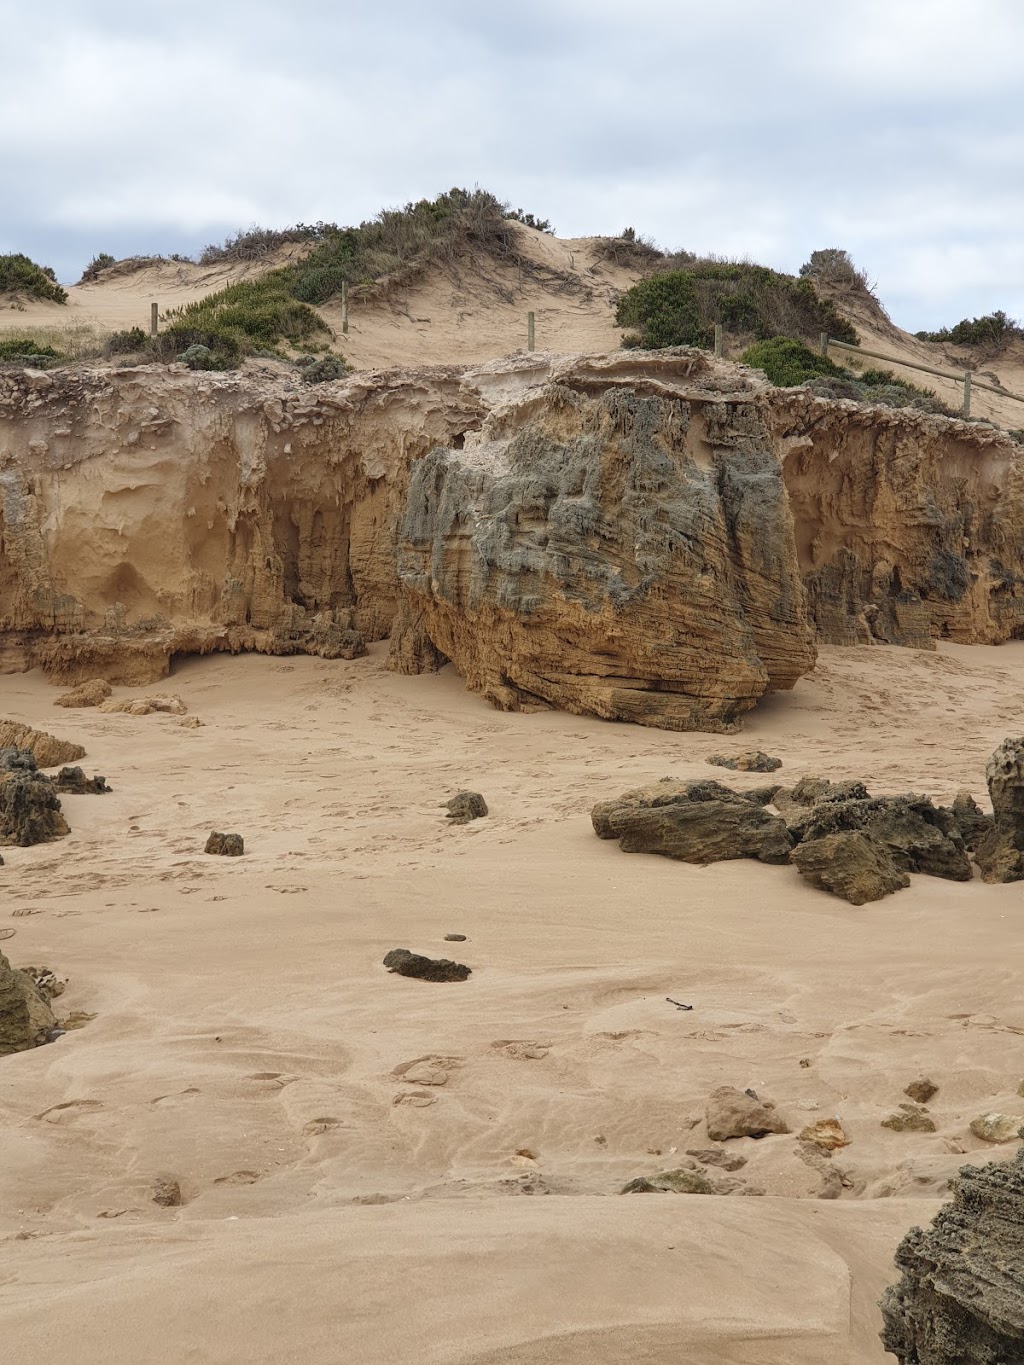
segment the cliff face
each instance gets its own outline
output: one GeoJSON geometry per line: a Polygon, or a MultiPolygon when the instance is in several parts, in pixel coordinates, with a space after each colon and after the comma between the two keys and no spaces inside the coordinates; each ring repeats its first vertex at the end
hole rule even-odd
{"type": "Polygon", "coordinates": [[[1024,632],[1024,450],[992,427],[934,417],[907,410],[864,408],[847,402],[822,402],[800,391],[778,391],[770,396],[771,422],[795,521],[798,553],[810,614],[820,639],[837,645],[880,642],[933,648],[935,639],[947,638],[966,643],[999,643],[1024,632]]]}
{"type": "Polygon", "coordinates": [[[621,388],[600,384],[600,369],[565,368],[544,391],[498,409],[458,450],[436,449],[413,470],[398,550],[398,570],[405,596],[405,615],[456,667],[468,684],[505,710],[542,705],[667,728],[729,730],[766,690],[789,687],[814,664],[815,650],[806,619],[786,495],[762,413],[753,395],[720,393],[712,371],[696,362],[688,377],[621,388]]]}
{"type": "Polygon", "coordinates": [[[112,682],[140,683],[165,675],[172,655],[221,649],[344,654],[359,648],[353,629],[371,640],[387,636],[396,607],[393,527],[412,461],[439,442],[448,442],[484,415],[479,396],[462,387],[458,371],[365,377],[315,392],[268,376],[198,376],[148,367],[117,371],[60,371],[54,374],[7,373],[0,384],[0,669],[43,665],[56,679],[72,681],[100,674],[112,682]]]}
{"type": "Polygon", "coordinates": [[[451,657],[470,683],[502,706],[552,705],[665,726],[729,728],[766,689],[790,686],[814,661],[807,613],[822,639],[846,643],[876,638],[927,646],[935,636],[994,642],[1024,629],[1024,499],[1019,448],[991,428],[822,400],[765,387],[757,376],[695,351],[582,356],[522,355],[476,367],[364,373],[308,389],[283,367],[265,363],[232,375],[191,374],[175,367],[0,373],[0,671],[41,665],[62,682],[103,675],[113,682],[140,683],[165,675],[174,654],[241,649],[347,655],[391,634],[391,666],[417,672],[451,657]]]}

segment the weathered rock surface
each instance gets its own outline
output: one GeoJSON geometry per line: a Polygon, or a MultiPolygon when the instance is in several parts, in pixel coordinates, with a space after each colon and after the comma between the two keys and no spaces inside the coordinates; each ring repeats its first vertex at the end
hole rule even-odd
{"type": "Polygon", "coordinates": [[[703,1148],[701,1149],[688,1149],[686,1155],[705,1165],[712,1165],[730,1172],[735,1172],[747,1164],[747,1158],[733,1151],[720,1148],[703,1148]]]}
{"type": "Polygon", "coordinates": [[[976,842],[975,857],[983,879],[989,883],[1011,882],[1024,878],[1024,738],[1007,738],[995,751],[987,764],[986,776],[994,814],[992,825],[976,842]]]}
{"type": "Polygon", "coordinates": [[[446,803],[448,813],[447,819],[455,824],[465,824],[475,819],[482,818],[488,814],[488,808],[485,800],[480,793],[464,791],[457,794],[446,803]]]}
{"type": "Polygon", "coordinates": [[[0,845],[15,845],[25,847],[59,838],[69,833],[70,829],[62,813],[61,804],[52,781],[38,770],[32,751],[13,748],[0,748],[0,845]]]}
{"type": "Polygon", "coordinates": [[[57,1023],[46,997],[29,974],[12,968],[8,959],[0,952],[0,1055],[6,1055],[35,1047],[50,1040],[57,1023]]]}
{"type": "Polygon", "coordinates": [[[938,1213],[930,1228],[913,1227],[896,1250],[895,1262],[902,1279],[887,1290],[881,1301],[884,1347],[903,1365],[1017,1365],[1024,1360],[1024,1159],[1019,1155],[1013,1162],[963,1167],[953,1186],[953,1200],[938,1213]]]}
{"type": "Polygon", "coordinates": [[[837,1117],[818,1120],[802,1129],[798,1136],[798,1141],[809,1143],[829,1153],[849,1145],[850,1140],[837,1117]]]}
{"type": "Polygon", "coordinates": [[[1020,448],[998,429],[906,410],[870,408],[842,402],[824,402],[801,390],[781,390],[770,397],[770,418],[793,513],[801,572],[818,638],[833,645],[888,643],[933,648],[935,639],[946,638],[965,643],[999,643],[1017,635],[1024,610],[1024,459],[1020,448]]]}
{"type": "Polygon", "coordinates": [[[697,1169],[680,1168],[663,1172],[647,1177],[637,1177],[626,1184],[619,1193],[625,1194],[642,1193],[709,1194],[716,1194],[716,1185],[697,1169]]]}
{"type": "Polygon", "coordinates": [[[792,788],[778,787],[772,802],[788,821],[799,823],[810,809],[820,802],[868,799],[869,793],[865,786],[858,782],[833,783],[828,779],[815,776],[804,776],[792,788]]]}
{"type": "Polygon", "coordinates": [[[912,1081],[905,1087],[904,1092],[911,1100],[924,1105],[938,1092],[938,1086],[927,1077],[921,1077],[912,1081]]]}
{"type": "Polygon", "coordinates": [[[86,777],[84,770],[80,767],[66,767],[62,768],[53,780],[54,786],[58,793],[79,795],[88,794],[105,794],[112,790],[102,775],[96,775],[90,779],[86,777]]]}
{"type": "Polygon", "coordinates": [[[708,764],[731,770],[762,773],[773,772],[782,766],[781,760],[758,750],[745,752],[734,756],[720,755],[709,756],[707,760],[708,764]]]}
{"type": "Polygon", "coordinates": [[[13,748],[31,753],[39,767],[44,769],[74,762],[85,756],[86,750],[82,745],[60,739],[21,723],[9,720],[0,720],[0,749],[13,748]]]}
{"type": "Polygon", "coordinates": [[[156,694],[149,696],[135,698],[109,699],[98,703],[98,710],[104,713],[121,714],[129,714],[135,716],[143,716],[155,713],[163,713],[180,716],[186,714],[188,709],[183,700],[175,694],[156,694]]]}
{"type": "Polygon", "coordinates": [[[651,786],[628,791],[615,800],[598,803],[591,812],[595,832],[604,839],[618,839],[623,851],[655,853],[700,865],[748,856],[769,863],[786,863],[792,845],[783,819],[713,780],[684,782],[666,778],[651,786]]]}
{"type": "Polygon", "coordinates": [[[400,948],[389,951],[382,963],[391,971],[401,975],[430,981],[445,982],[466,980],[471,973],[470,967],[445,959],[433,959],[413,953],[409,949],[400,948]]]}
{"type": "Polygon", "coordinates": [[[707,1102],[706,1115],[708,1134],[713,1141],[722,1141],[730,1138],[747,1137],[760,1138],[770,1134],[784,1134],[790,1131],[789,1125],[770,1100],[764,1100],[730,1086],[723,1086],[712,1092],[707,1102]]]}
{"type": "Polygon", "coordinates": [[[209,854],[234,857],[244,855],[244,837],[236,833],[226,833],[213,831],[209,836],[204,851],[209,854]]]}
{"type": "Polygon", "coordinates": [[[902,872],[920,872],[957,881],[970,881],[973,873],[967,853],[949,810],[937,806],[926,796],[910,794],[903,796],[846,800],[826,799],[811,807],[807,813],[790,821],[790,834],[801,843],[837,834],[859,830],[885,846],[896,868],[902,872]]]}
{"type": "Polygon", "coordinates": [[[97,706],[111,695],[111,685],[102,679],[90,679],[55,698],[54,705],[69,708],[88,708],[97,706]]]}
{"type": "Polygon", "coordinates": [[[868,834],[853,830],[805,840],[794,847],[790,856],[802,877],[812,885],[842,898],[855,906],[878,900],[909,885],[910,877],[896,866],[885,844],[868,834]]]}
{"type": "Polygon", "coordinates": [[[936,1124],[923,1106],[912,1103],[902,1102],[894,1113],[881,1121],[881,1126],[896,1132],[936,1132],[936,1124]]]}
{"type": "Polygon", "coordinates": [[[1024,1127],[1024,1115],[1011,1115],[995,1112],[989,1112],[974,1118],[969,1125],[972,1133],[983,1140],[994,1143],[1003,1143],[1019,1138],[1021,1127],[1024,1127]]]}
{"type": "Polygon", "coordinates": [[[170,1176],[157,1176],[153,1182],[151,1196],[153,1202],[163,1207],[173,1208],[181,1206],[184,1202],[179,1180],[170,1176]]]}
{"type": "Polygon", "coordinates": [[[992,831],[994,824],[993,817],[983,812],[969,791],[961,790],[956,795],[951,809],[955,826],[967,849],[973,853],[982,841],[992,831]]]}
{"type": "Polygon", "coordinates": [[[711,367],[689,358],[689,383],[610,385],[598,375],[566,370],[542,392],[494,410],[461,448],[437,448],[413,468],[399,545],[398,572],[410,616],[419,612],[429,639],[455,666],[471,688],[506,710],[546,706],[673,729],[730,730],[765,691],[789,687],[814,664],[783,481],[757,402],[738,394],[727,404],[710,388],[711,367]]]}

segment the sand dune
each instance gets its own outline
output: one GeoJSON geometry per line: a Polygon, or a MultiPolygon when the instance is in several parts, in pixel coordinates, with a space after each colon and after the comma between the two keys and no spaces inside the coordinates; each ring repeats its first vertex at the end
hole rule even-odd
{"type": "MultiPolygon", "coordinates": [[[[625,853],[593,836],[588,813],[593,802],[665,774],[703,777],[722,736],[653,732],[558,714],[500,714],[466,693],[454,673],[408,678],[386,673],[381,645],[356,662],[221,656],[182,663],[168,683],[204,724],[186,730],[173,718],[59,710],[39,673],[3,679],[4,714],[86,745],[85,767],[107,775],[112,795],[63,799],[73,833],[60,843],[4,851],[1,947],[17,965],[45,962],[70,980],[57,1008],[96,1016],[54,1044],[0,1062],[5,1159],[0,1177],[0,1339],[10,1360],[266,1361],[324,1359],[562,1363],[882,1361],[875,1299],[892,1276],[891,1250],[910,1224],[930,1219],[957,1166],[1015,1152],[973,1138],[968,1121],[989,1108],[1020,1112],[1019,888],[914,878],[909,891],[858,910],[809,888],[792,868],[737,862],[698,868],[625,853]],[[798,1158],[793,1137],[732,1141],[764,1198],[617,1195],[626,1180],[674,1166],[704,1145],[704,1099],[720,1084],[751,1087],[775,1100],[793,1127],[838,1114],[853,1143],[833,1159],[848,1180],[839,1201],[820,1202],[821,1177],[798,1158]],[[395,945],[468,962],[469,981],[441,986],[388,975],[380,960],[395,945]],[[879,1126],[922,1070],[936,1080],[935,1134],[894,1133],[879,1126]],[[464,786],[485,792],[490,816],[452,829],[439,803],[464,786]],[[247,856],[220,860],[201,853],[210,829],[241,831],[247,856]],[[152,1203],[154,1177],[179,1181],[181,1207],[152,1203]]],[[[1024,643],[998,648],[824,650],[814,673],[753,712],[739,747],[762,746],[784,760],[780,777],[864,778],[878,794],[913,789],[947,800],[965,784],[981,798],[986,755],[1019,726],[1024,643]]]]}

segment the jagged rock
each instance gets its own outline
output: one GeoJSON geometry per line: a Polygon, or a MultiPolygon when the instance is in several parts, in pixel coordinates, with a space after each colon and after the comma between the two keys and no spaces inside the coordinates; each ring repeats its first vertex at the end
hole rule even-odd
{"type": "Polygon", "coordinates": [[[699,1171],[690,1169],[676,1169],[667,1171],[648,1177],[638,1177],[626,1184],[619,1193],[623,1194],[665,1192],[680,1194],[714,1194],[718,1192],[714,1183],[699,1171]]]}
{"type": "Polygon", "coordinates": [[[900,796],[862,799],[824,799],[813,806],[805,814],[790,821],[789,832],[797,842],[808,842],[836,834],[859,831],[885,845],[896,868],[902,872],[920,872],[957,881],[970,881],[973,873],[967,853],[949,810],[937,806],[926,796],[909,794],[900,796]]]}
{"type": "Polygon", "coordinates": [[[965,790],[959,790],[956,795],[951,808],[955,825],[968,850],[974,852],[983,839],[987,836],[994,826],[993,817],[983,812],[971,794],[965,790]]]}
{"type": "Polygon", "coordinates": [[[47,1001],[52,1000],[63,994],[66,988],[66,982],[60,980],[52,970],[46,967],[25,966],[19,970],[30,978],[47,1001]]]}
{"type": "Polygon", "coordinates": [[[485,800],[481,794],[468,791],[462,791],[446,803],[448,812],[447,819],[456,824],[465,824],[475,819],[488,815],[488,808],[485,800]]]}
{"type": "Polygon", "coordinates": [[[151,1198],[153,1202],[163,1207],[179,1207],[184,1203],[179,1181],[171,1176],[158,1176],[153,1181],[151,1198]]]}
{"type": "Polygon", "coordinates": [[[842,898],[854,905],[860,905],[877,900],[909,885],[909,875],[897,868],[885,844],[867,834],[856,830],[805,840],[794,847],[790,856],[801,875],[812,885],[842,898]]]}
{"type": "Polygon", "coordinates": [[[780,787],[777,783],[745,790],[736,794],[749,801],[753,802],[758,805],[765,806],[773,804],[780,787]]]}
{"type": "Polygon", "coordinates": [[[38,770],[32,751],[0,747],[0,845],[16,845],[25,847],[62,837],[71,831],[62,813],[61,803],[51,780],[38,770]]]}
{"type": "Polygon", "coordinates": [[[69,708],[87,708],[97,706],[111,695],[112,689],[109,683],[102,679],[96,678],[85,681],[69,691],[57,697],[54,701],[54,705],[69,708]]]}
{"type": "Polygon", "coordinates": [[[388,970],[404,976],[439,982],[465,981],[471,973],[471,969],[467,966],[445,959],[432,959],[413,953],[409,949],[400,948],[389,951],[382,962],[388,970]]]}
{"type": "Polygon", "coordinates": [[[1024,1123],[1024,1115],[1009,1115],[990,1111],[973,1119],[969,1125],[972,1133],[983,1140],[994,1143],[1004,1143],[1017,1138],[1024,1123]]]}
{"type": "Polygon", "coordinates": [[[924,1105],[937,1093],[939,1087],[928,1078],[922,1077],[913,1081],[905,1087],[904,1092],[911,1100],[924,1105]]]}
{"type": "Polygon", "coordinates": [[[739,719],[766,691],[789,687],[813,665],[815,650],[806,625],[795,546],[781,473],[755,402],[713,406],[663,384],[610,387],[566,373],[564,381],[495,409],[475,438],[459,448],[437,448],[413,466],[398,547],[398,573],[408,619],[419,619],[434,648],[451,660],[469,687],[506,711],[546,707],[672,729],[735,730],[739,719]]]}
{"type": "Polygon", "coordinates": [[[817,1121],[801,1130],[798,1136],[798,1141],[812,1144],[824,1151],[831,1152],[849,1145],[851,1140],[847,1135],[838,1119],[829,1118],[817,1121]]]}
{"type": "Polygon", "coordinates": [[[936,1127],[934,1121],[922,1105],[911,1103],[901,1103],[896,1111],[881,1122],[881,1126],[897,1132],[936,1132],[936,1127]]]}
{"type": "Polygon", "coordinates": [[[180,716],[187,713],[188,707],[177,694],[155,694],[150,696],[135,698],[109,699],[98,704],[98,710],[104,713],[114,714],[121,713],[136,716],[143,716],[155,713],[163,713],[180,716]]]}
{"type": "Polygon", "coordinates": [[[209,835],[204,851],[208,854],[213,854],[223,856],[242,856],[244,852],[244,840],[241,835],[234,833],[213,832],[209,835]]]}
{"type": "Polygon", "coordinates": [[[686,1155],[694,1158],[701,1163],[718,1167],[729,1172],[735,1172],[747,1164],[747,1158],[735,1152],[717,1148],[705,1149],[688,1149],[686,1155]]]}
{"type": "Polygon", "coordinates": [[[715,755],[709,756],[706,760],[708,764],[732,770],[761,773],[774,772],[783,765],[781,760],[770,756],[762,751],[748,751],[735,756],[715,755]]]}
{"type": "Polygon", "coordinates": [[[902,1279],[886,1291],[881,1301],[884,1347],[903,1365],[1017,1365],[1024,1360],[1024,1158],[1019,1154],[1014,1161],[962,1167],[953,1185],[953,1200],[938,1213],[929,1229],[912,1228],[896,1250],[895,1263],[902,1279]]]}
{"type": "Polygon", "coordinates": [[[9,720],[0,720],[0,750],[11,748],[31,752],[38,767],[44,769],[73,762],[85,756],[86,750],[82,745],[62,740],[45,732],[41,732],[21,723],[9,720]]]}
{"type": "Polygon", "coordinates": [[[994,814],[992,827],[976,843],[975,858],[984,881],[991,883],[1011,882],[1024,878],[1024,739],[1007,738],[993,753],[987,765],[986,776],[994,814]]]}
{"type": "Polygon", "coordinates": [[[92,779],[87,778],[83,769],[77,767],[63,767],[53,780],[56,791],[62,794],[105,794],[112,790],[102,775],[95,775],[92,779]]]}
{"type": "Polygon", "coordinates": [[[707,1102],[706,1115],[708,1134],[712,1140],[717,1141],[746,1136],[760,1138],[770,1134],[784,1134],[790,1131],[789,1125],[770,1100],[762,1100],[730,1086],[723,1086],[713,1091],[707,1102]]]}
{"type": "Polygon", "coordinates": [[[58,1026],[46,996],[29,974],[12,968],[8,959],[0,952],[0,1055],[6,1055],[36,1047],[51,1040],[58,1026]]]}
{"type": "Polygon", "coordinates": [[[448,662],[447,658],[431,641],[427,632],[426,613],[417,609],[404,596],[399,602],[394,622],[391,630],[387,663],[389,669],[400,674],[413,675],[437,671],[448,662]]]}
{"type": "Polygon", "coordinates": [[[783,819],[712,780],[684,782],[666,778],[649,786],[628,791],[612,801],[598,803],[592,810],[592,825],[600,838],[618,839],[624,852],[653,852],[698,865],[748,856],[769,863],[787,862],[791,844],[783,819]]]}

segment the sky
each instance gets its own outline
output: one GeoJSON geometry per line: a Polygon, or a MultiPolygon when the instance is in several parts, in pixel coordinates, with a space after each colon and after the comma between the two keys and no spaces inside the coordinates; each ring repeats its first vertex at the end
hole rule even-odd
{"type": "Polygon", "coordinates": [[[714,0],[525,0],[490,6],[483,0],[130,0],[49,0],[45,7],[0,0],[5,72],[0,88],[0,251],[23,251],[72,283],[95,254],[191,253],[242,228],[327,220],[347,224],[456,185],[482,188],[553,223],[560,236],[615,234],[628,225],[667,248],[742,257],[794,272],[817,247],[842,246],[866,272],[895,322],[913,331],[1000,309],[1024,318],[1024,3],[1019,0],[714,0]]]}

